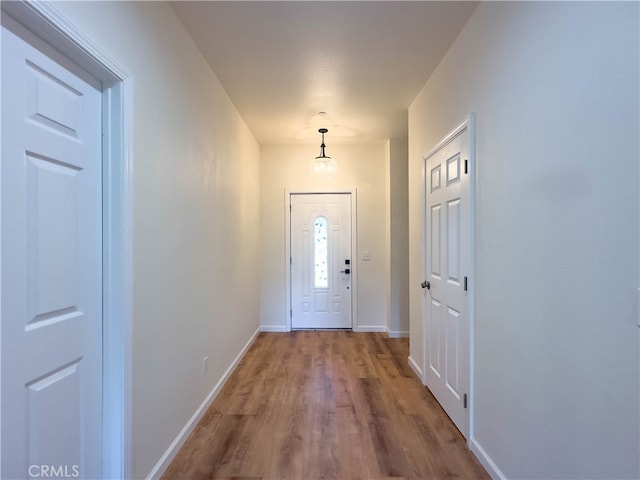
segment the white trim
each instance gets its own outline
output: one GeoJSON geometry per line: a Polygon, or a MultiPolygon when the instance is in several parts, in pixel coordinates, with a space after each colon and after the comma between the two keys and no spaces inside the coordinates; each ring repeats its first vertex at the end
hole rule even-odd
{"type": "Polygon", "coordinates": [[[470,226],[470,246],[468,272],[468,305],[469,331],[468,329],[469,353],[468,404],[469,408],[468,437],[468,446],[474,440],[475,428],[475,378],[474,374],[475,368],[475,281],[476,236],[475,234],[476,224],[476,202],[478,175],[478,165],[476,155],[476,124],[475,113],[471,113],[468,120],[469,138],[469,162],[470,226]]]}
{"type": "Polygon", "coordinates": [[[231,375],[255,340],[261,331],[259,327],[254,333],[210,392],[188,421],[156,464],[146,478],[149,480],[159,479],[170,464],[191,433],[192,433],[205,413],[219,394],[231,375]]]}
{"type": "Polygon", "coordinates": [[[357,220],[358,216],[357,209],[357,188],[355,187],[350,190],[351,198],[351,227],[352,237],[351,248],[352,262],[355,274],[351,277],[352,305],[352,326],[355,327],[359,325],[358,306],[358,284],[359,270],[357,262],[358,255],[357,244],[358,233],[357,230],[357,220]]]}
{"type": "Polygon", "coordinates": [[[475,113],[471,113],[468,118],[452,130],[433,147],[423,158],[425,161],[434,155],[453,140],[456,138],[466,130],[468,130],[474,121],[475,117],[475,113]]]}
{"type": "Polygon", "coordinates": [[[77,27],[59,12],[54,6],[54,2],[46,0],[22,0],[10,2],[2,2],[2,11],[9,14],[48,43],[53,46],[64,55],[73,59],[77,64],[102,81],[106,82],[108,87],[130,77],[129,73],[115,61],[112,57],[96,44],[77,27]]]}
{"type": "Polygon", "coordinates": [[[355,273],[351,278],[352,314],[352,331],[379,331],[377,330],[359,330],[358,321],[358,292],[357,281],[359,269],[355,269],[355,260],[357,256],[357,187],[350,189],[344,189],[333,191],[307,191],[291,190],[285,189],[284,194],[285,226],[285,312],[285,331],[291,331],[292,327],[292,322],[291,313],[292,308],[291,301],[291,283],[290,268],[291,246],[290,242],[291,232],[291,214],[290,210],[291,200],[291,195],[314,194],[350,194],[351,206],[351,245],[352,259],[355,273]]]}
{"type": "Polygon", "coordinates": [[[414,372],[421,381],[423,377],[423,372],[419,365],[418,364],[410,355],[408,358],[408,363],[410,367],[414,372]]]}
{"type": "Polygon", "coordinates": [[[472,452],[478,459],[487,472],[493,480],[507,480],[507,478],[498,467],[492,459],[481,446],[476,439],[472,439],[469,443],[469,447],[472,452]]]}
{"type": "MultiPolygon", "coordinates": [[[[475,226],[476,176],[475,125],[475,114],[471,113],[468,118],[449,133],[423,157],[422,168],[422,184],[423,196],[422,200],[423,220],[422,227],[423,267],[423,278],[427,279],[426,265],[427,253],[426,238],[425,234],[427,221],[426,203],[427,199],[427,179],[426,164],[429,159],[456,138],[466,131],[469,133],[469,216],[470,226],[469,235],[470,247],[468,268],[468,288],[467,301],[469,326],[468,333],[468,383],[467,387],[468,397],[468,407],[467,411],[468,419],[466,436],[468,446],[473,439],[474,431],[473,423],[474,419],[474,337],[475,309],[474,286],[475,272],[474,268],[475,262],[475,226]]],[[[427,347],[426,322],[427,296],[423,294],[422,309],[422,362],[423,368],[421,378],[423,385],[427,385],[427,347]]]]}
{"type": "Polygon", "coordinates": [[[283,319],[284,331],[291,331],[292,319],[291,286],[291,263],[290,259],[291,255],[291,246],[290,242],[291,226],[291,219],[290,198],[291,192],[285,189],[284,194],[285,226],[285,256],[284,260],[285,280],[285,318],[283,319]]]}
{"type": "Polygon", "coordinates": [[[387,326],[385,330],[387,334],[388,334],[390,338],[407,338],[411,335],[409,331],[391,331],[387,326]]]}
{"type": "Polygon", "coordinates": [[[267,325],[264,325],[260,326],[260,331],[263,332],[288,332],[291,330],[286,327],[287,326],[267,325]]]}
{"type": "Polygon", "coordinates": [[[103,478],[130,478],[132,461],[131,456],[131,411],[132,407],[131,392],[132,287],[132,196],[131,192],[132,84],[130,75],[105,52],[47,1],[26,1],[2,2],[2,12],[14,18],[57,50],[102,82],[103,86],[103,133],[104,137],[103,160],[103,231],[103,296],[104,300],[103,321],[105,326],[103,332],[103,478]]]}
{"type": "Polygon", "coordinates": [[[110,139],[105,144],[104,156],[105,164],[104,215],[104,327],[104,384],[103,393],[105,413],[104,420],[103,470],[106,478],[130,478],[132,471],[132,390],[133,284],[132,171],[131,157],[132,85],[130,80],[124,80],[104,92],[105,118],[105,138],[110,139]],[[122,162],[116,162],[117,158],[122,158],[122,162]]]}
{"type": "MultiPolygon", "coordinates": [[[[427,274],[427,251],[426,236],[427,214],[426,204],[427,196],[427,172],[426,165],[428,156],[424,155],[422,161],[422,197],[421,201],[422,207],[421,242],[423,251],[422,262],[422,279],[426,282],[427,274]]],[[[426,385],[427,351],[427,341],[426,337],[427,327],[426,317],[427,301],[427,295],[423,287],[421,291],[422,296],[421,311],[422,339],[421,337],[422,349],[422,356],[421,363],[424,369],[420,369],[421,374],[420,379],[423,385],[426,385]]]]}
{"type": "Polygon", "coordinates": [[[386,325],[359,325],[353,329],[356,332],[361,332],[359,333],[365,332],[374,333],[372,332],[381,333],[387,333],[388,330],[386,325]]]}
{"type": "Polygon", "coordinates": [[[637,325],[639,329],[640,327],[640,287],[638,288],[637,289],[637,295],[638,293],[636,307],[638,315],[637,321],[637,325]]]}

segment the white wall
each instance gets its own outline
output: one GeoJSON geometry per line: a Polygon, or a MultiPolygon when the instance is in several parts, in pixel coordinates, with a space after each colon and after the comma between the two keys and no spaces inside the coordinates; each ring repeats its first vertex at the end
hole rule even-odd
{"type": "Polygon", "coordinates": [[[391,336],[398,337],[409,336],[409,292],[408,288],[409,274],[408,202],[408,138],[392,138],[386,142],[385,162],[387,189],[386,197],[388,260],[388,272],[387,276],[388,288],[388,329],[391,336]]]}
{"type": "Polygon", "coordinates": [[[59,10],[133,75],[133,250],[133,478],[145,478],[259,326],[258,292],[260,287],[254,266],[258,264],[259,220],[259,146],[168,4],[155,2],[74,2],[54,4],[59,10]],[[209,374],[202,376],[202,358],[209,356],[209,374]]]}
{"type": "Polygon", "coordinates": [[[421,364],[422,202],[422,157],[448,132],[474,111],[477,115],[477,191],[475,379],[475,441],[507,478],[639,478],[639,339],[637,321],[639,182],[639,12],[637,3],[482,2],[409,111],[410,141],[411,357],[421,364]]]}
{"type": "Polygon", "coordinates": [[[339,145],[331,142],[330,136],[326,136],[327,153],[338,162],[338,172],[334,178],[319,177],[311,172],[308,162],[318,155],[318,146],[261,146],[261,178],[260,193],[262,240],[260,272],[261,276],[261,290],[260,317],[263,328],[270,330],[286,330],[288,326],[288,315],[285,305],[285,190],[296,191],[347,191],[357,187],[357,254],[353,253],[354,268],[357,281],[358,318],[354,318],[354,327],[385,331],[387,324],[386,314],[385,251],[385,153],[384,144],[357,145],[339,145]],[[360,261],[360,253],[364,250],[371,252],[371,261],[360,261]]]}

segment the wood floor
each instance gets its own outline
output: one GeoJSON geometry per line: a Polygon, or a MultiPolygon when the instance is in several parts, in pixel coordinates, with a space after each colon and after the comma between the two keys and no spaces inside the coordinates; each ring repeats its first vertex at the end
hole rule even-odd
{"type": "Polygon", "coordinates": [[[356,333],[344,331],[301,331],[289,333],[261,333],[197,427],[162,477],[166,480],[195,479],[282,479],[303,480],[328,479],[490,479],[468,448],[464,439],[429,392],[418,380],[407,364],[408,339],[388,339],[385,334],[356,333]]]}

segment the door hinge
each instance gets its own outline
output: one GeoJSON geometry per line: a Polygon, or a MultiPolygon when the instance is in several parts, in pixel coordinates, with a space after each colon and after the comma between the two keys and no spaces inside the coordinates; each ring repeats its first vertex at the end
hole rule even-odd
{"type": "Polygon", "coordinates": [[[468,174],[468,159],[465,159],[464,162],[464,173],[467,174],[468,174]]]}
{"type": "Polygon", "coordinates": [[[463,406],[466,410],[468,402],[467,401],[467,394],[464,394],[463,399],[463,406]]]}
{"type": "Polygon", "coordinates": [[[290,265],[292,265],[292,258],[290,255],[290,265]]]}
{"type": "Polygon", "coordinates": [[[290,318],[292,318],[292,310],[290,310],[290,318]]]}
{"type": "Polygon", "coordinates": [[[468,277],[465,276],[464,279],[464,291],[467,291],[468,289],[468,277]]]}

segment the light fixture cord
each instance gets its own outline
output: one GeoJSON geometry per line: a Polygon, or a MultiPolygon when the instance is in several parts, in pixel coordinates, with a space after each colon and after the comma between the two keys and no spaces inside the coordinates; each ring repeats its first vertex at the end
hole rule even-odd
{"type": "Polygon", "coordinates": [[[321,153],[319,157],[316,158],[323,158],[321,159],[327,158],[326,156],[325,149],[326,147],[324,137],[325,131],[322,131],[325,129],[321,129],[320,132],[322,136],[322,141],[320,146],[321,150],[321,153]]]}

